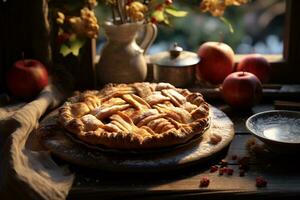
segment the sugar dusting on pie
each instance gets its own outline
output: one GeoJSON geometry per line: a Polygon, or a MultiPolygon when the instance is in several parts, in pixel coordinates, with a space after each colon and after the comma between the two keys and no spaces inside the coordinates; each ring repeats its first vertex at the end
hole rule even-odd
{"type": "Polygon", "coordinates": [[[193,93],[185,89],[179,89],[167,83],[147,83],[122,84],[108,84],[102,90],[87,91],[77,94],[69,99],[59,110],[58,121],[62,126],[82,141],[94,145],[102,145],[109,148],[124,149],[148,149],[166,147],[184,143],[196,135],[201,135],[209,122],[209,107],[200,93],[193,93]]]}

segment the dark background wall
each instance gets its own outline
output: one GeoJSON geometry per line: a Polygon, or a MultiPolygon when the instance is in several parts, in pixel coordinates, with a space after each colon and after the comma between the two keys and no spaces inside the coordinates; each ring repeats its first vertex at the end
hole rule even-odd
{"type": "Polygon", "coordinates": [[[48,68],[50,59],[49,34],[49,26],[47,18],[48,10],[48,4],[46,0],[6,0],[6,3],[2,0],[0,2],[0,93],[5,90],[4,78],[7,71],[13,64],[17,60],[22,58],[22,53],[24,53],[25,58],[30,58],[37,59],[44,63],[48,68]]]}

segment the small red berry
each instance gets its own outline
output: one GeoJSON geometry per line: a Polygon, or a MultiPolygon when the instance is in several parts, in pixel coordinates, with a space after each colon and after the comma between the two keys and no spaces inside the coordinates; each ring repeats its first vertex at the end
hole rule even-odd
{"type": "Polygon", "coordinates": [[[203,177],[200,182],[200,187],[208,187],[210,182],[209,178],[205,177],[203,177]]]}
{"type": "Polygon", "coordinates": [[[250,157],[246,156],[243,157],[238,160],[238,162],[239,164],[244,165],[248,165],[250,160],[250,157]]]}
{"type": "Polygon", "coordinates": [[[241,170],[248,171],[249,169],[249,165],[241,165],[240,163],[239,168],[241,170]]]}
{"type": "Polygon", "coordinates": [[[157,24],[158,22],[156,18],[155,17],[151,17],[150,22],[154,24],[157,24]]]}
{"type": "Polygon", "coordinates": [[[158,4],[155,8],[156,11],[163,11],[164,9],[164,5],[162,4],[158,4]]]}
{"type": "Polygon", "coordinates": [[[257,178],[256,176],[256,186],[259,187],[266,187],[267,186],[267,182],[262,176],[258,176],[257,178]]]}
{"type": "Polygon", "coordinates": [[[240,168],[239,175],[240,177],[244,177],[245,175],[245,170],[241,169],[240,168]]]}
{"type": "Polygon", "coordinates": [[[218,170],[218,166],[216,165],[214,165],[210,167],[210,173],[213,173],[217,171],[218,170]]]}
{"type": "Polygon", "coordinates": [[[242,169],[246,171],[249,170],[249,162],[250,158],[246,156],[241,158],[238,160],[239,165],[239,169],[242,169]]]}
{"type": "Polygon", "coordinates": [[[168,5],[169,5],[173,4],[173,0],[165,0],[165,4],[168,5]]]}
{"type": "Polygon", "coordinates": [[[233,175],[234,171],[232,168],[227,168],[226,171],[227,175],[233,175]]]}
{"type": "Polygon", "coordinates": [[[226,171],[226,168],[219,168],[219,175],[223,175],[226,171]]]}

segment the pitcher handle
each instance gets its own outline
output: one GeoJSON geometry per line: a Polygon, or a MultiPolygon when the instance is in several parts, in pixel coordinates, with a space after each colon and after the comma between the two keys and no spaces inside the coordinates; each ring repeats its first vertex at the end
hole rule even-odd
{"type": "Polygon", "coordinates": [[[157,26],[155,24],[151,23],[148,23],[144,25],[144,28],[143,39],[139,42],[139,46],[145,51],[142,53],[146,54],[149,48],[152,44],[156,38],[157,36],[157,26]]]}

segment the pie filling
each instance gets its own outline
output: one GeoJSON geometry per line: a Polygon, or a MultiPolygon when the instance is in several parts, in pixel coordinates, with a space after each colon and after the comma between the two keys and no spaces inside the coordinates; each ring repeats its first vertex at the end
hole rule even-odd
{"type": "Polygon", "coordinates": [[[185,89],[176,88],[170,84],[166,83],[147,83],[122,84],[108,84],[101,90],[86,91],[69,98],[59,110],[58,121],[62,126],[81,140],[89,144],[102,145],[109,148],[126,149],[144,149],[166,147],[186,142],[197,134],[201,135],[204,131],[208,124],[209,111],[209,107],[200,93],[193,93],[185,89]]]}

